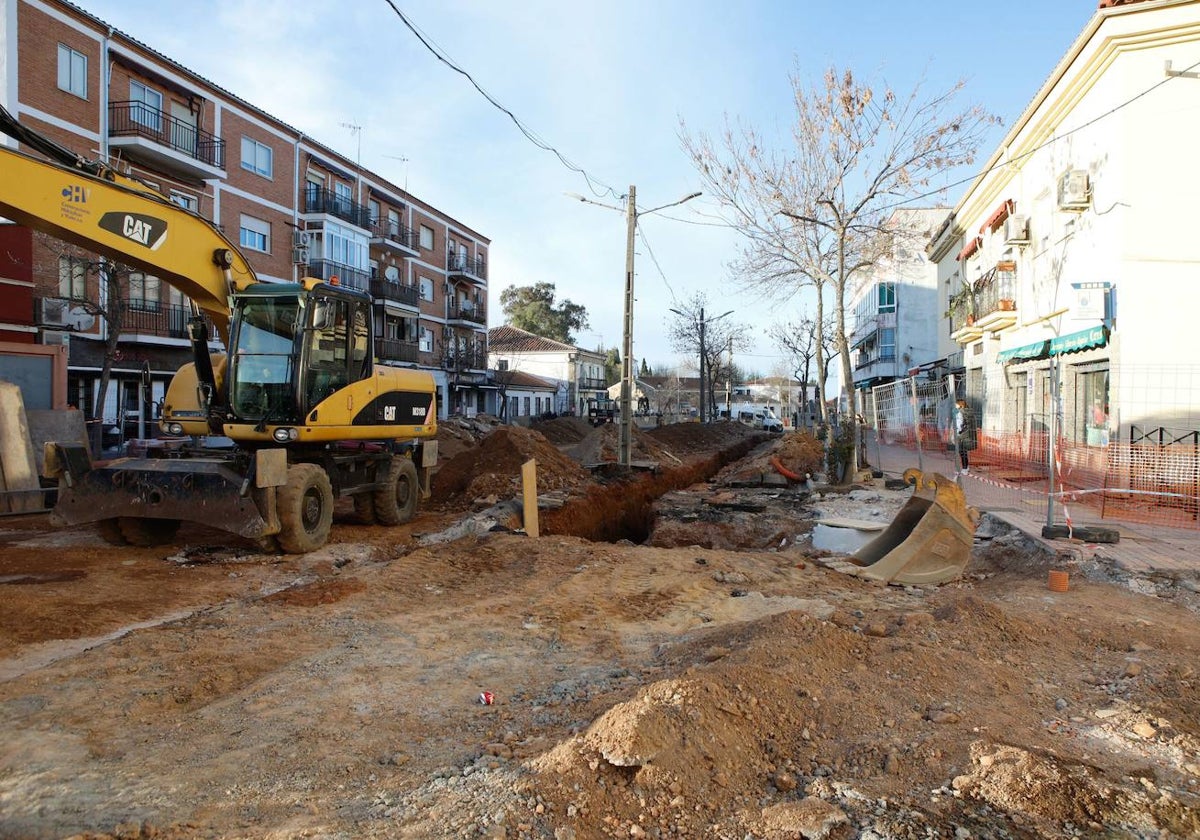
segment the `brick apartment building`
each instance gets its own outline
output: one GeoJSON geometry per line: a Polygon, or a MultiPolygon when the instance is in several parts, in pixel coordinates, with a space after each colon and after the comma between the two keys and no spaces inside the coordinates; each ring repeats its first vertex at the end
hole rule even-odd
{"type": "MultiPolygon", "coordinates": [[[[439,384],[439,414],[493,410],[487,372],[487,268],[489,240],[471,228],[256,107],[64,0],[0,0],[0,103],[27,126],[88,157],[99,157],[146,182],[172,201],[211,220],[239,245],[261,281],[291,282],[310,275],[368,291],[373,295],[377,362],[430,369],[439,384]]],[[[111,305],[93,254],[23,227],[0,223],[0,352],[34,344],[68,346],[68,401],[93,416],[108,324],[99,308],[111,305]]],[[[191,306],[176,290],[143,272],[117,271],[122,320],[103,417],[126,437],[151,436],[155,409],[174,371],[190,358],[185,329],[191,306]],[[141,386],[144,369],[150,370],[150,391],[141,386]]]]}

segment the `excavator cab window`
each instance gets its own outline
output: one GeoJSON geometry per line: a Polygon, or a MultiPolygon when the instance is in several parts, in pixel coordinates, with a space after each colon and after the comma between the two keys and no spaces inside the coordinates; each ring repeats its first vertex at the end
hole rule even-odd
{"type": "Polygon", "coordinates": [[[298,299],[294,297],[246,297],[237,301],[236,333],[233,339],[234,351],[231,355],[232,379],[230,402],[235,415],[249,419],[284,420],[292,414],[294,403],[292,385],[298,299]]]}

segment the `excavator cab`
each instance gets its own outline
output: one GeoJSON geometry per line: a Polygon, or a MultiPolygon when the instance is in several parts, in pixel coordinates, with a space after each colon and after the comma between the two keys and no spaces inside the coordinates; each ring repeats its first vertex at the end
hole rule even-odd
{"type": "Polygon", "coordinates": [[[259,419],[265,422],[295,422],[298,415],[295,359],[297,355],[297,321],[299,313],[299,296],[266,296],[252,295],[240,298],[236,304],[232,344],[235,349],[229,360],[229,405],[235,416],[245,419],[259,419]]]}

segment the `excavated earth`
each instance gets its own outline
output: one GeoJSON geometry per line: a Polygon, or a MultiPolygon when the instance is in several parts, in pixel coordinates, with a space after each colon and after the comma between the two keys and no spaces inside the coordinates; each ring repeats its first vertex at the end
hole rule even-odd
{"type": "Polygon", "coordinates": [[[184,529],[173,547],[111,547],[86,530],[52,530],[41,515],[0,519],[0,837],[9,838],[872,838],[1194,837],[1200,835],[1200,606],[1194,583],[1131,578],[1098,561],[1063,564],[1028,539],[986,516],[964,577],[937,588],[887,587],[838,574],[817,563],[812,524],[824,516],[887,521],[908,495],[877,483],[845,491],[804,479],[819,469],[819,448],[794,436],[755,437],[739,426],[669,426],[636,434],[634,461],[659,463],[659,471],[626,476],[583,468],[613,458],[615,429],[561,419],[528,431],[476,421],[445,424],[436,498],[410,526],[356,526],[343,509],[328,546],[305,556],[261,555],[214,532],[184,529]],[[517,495],[519,464],[536,459],[546,506],[541,537],[530,538],[512,521],[454,540],[460,522],[517,495]],[[1070,569],[1068,592],[1047,589],[1049,568],[1070,569]],[[598,529],[627,534],[608,543],[582,538],[598,529]]]}

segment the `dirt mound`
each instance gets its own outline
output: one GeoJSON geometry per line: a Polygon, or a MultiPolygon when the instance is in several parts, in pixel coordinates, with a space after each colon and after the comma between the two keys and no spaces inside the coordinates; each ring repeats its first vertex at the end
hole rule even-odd
{"type": "MultiPolygon", "coordinates": [[[[615,463],[619,461],[620,424],[608,423],[595,428],[571,450],[571,455],[582,464],[615,463]]],[[[634,425],[631,430],[631,446],[630,459],[635,462],[644,462],[651,461],[670,466],[680,464],[680,459],[676,457],[647,432],[634,425]]]]}
{"type": "Polygon", "coordinates": [[[645,434],[659,445],[665,448],[677,457],[682,457],[699,452],[709,452],[743,440],[748,437],[762,434],[742,424],[726,421],[712,424],[688,423],[675,423],[647,430],[645,434]]]}
{"type": "Polygon", "coordinates": [[[559,446],[575,444],[581,441],[593,431],[592,425],[585,418],[566,416],[532,424],[531,428],[540,433],[551,443],[559,446]]]}
{"type": "Polygon", "coordinates": [[[478,446],[484,438],[494,430],[498,421],[488,416],[482,416],[472,419],[461,417],[452,417],[439,421],[437,435],[439,454],[439,463],[447,461],[464,451],[478,446]]]}
{"type": "Polygon", "coordinates": [[[491,496],[509,498],[519,494],[521,466],[531,458],[537,461],[538,490],[578,490],[590,481],[590,475],[577,464],[561,452],[538,432],[513,426],[501,426],[486,437],[479,446],[464,451],[442,465],[435,478],[433,492],[433,502],[442,504],[464,499],[468,501],[491,496]]]}
{"type": "Polygon", "coordinates": [[[824,449],[822,443],[806,431],[785,433],[774,454],[784,468],[802,476],[806,474],[813,475],[824,471],[824,449]]]}

